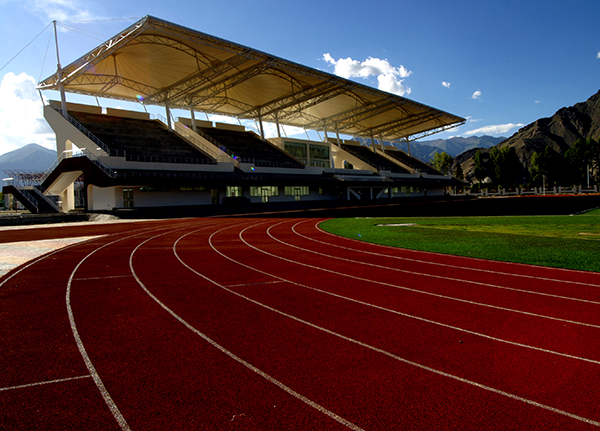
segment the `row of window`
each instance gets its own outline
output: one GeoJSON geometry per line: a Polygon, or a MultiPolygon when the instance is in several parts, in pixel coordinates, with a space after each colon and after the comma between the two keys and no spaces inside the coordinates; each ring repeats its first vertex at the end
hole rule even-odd
{"type": "Polygon", "coordinates": [[[285,151],[304,163],[314,167],[330,167],[330,150],[329,146],[314,144],[310,144],[286,141],[284,144],[285,151]]]}
{"type": "MultiPolygon", "coordinates": [[[[280,192],[278,186],[250,186],[250,197],[266,197],[279,196],[280,192]]],[[[306,196],[310,194],[309,186],[284,186],[284,194],[287,196],[306,196]]],[[[243,191],[241,186],[227,186],[226,191],[226,197],[238,197],[243,196],[243,191]]]]}

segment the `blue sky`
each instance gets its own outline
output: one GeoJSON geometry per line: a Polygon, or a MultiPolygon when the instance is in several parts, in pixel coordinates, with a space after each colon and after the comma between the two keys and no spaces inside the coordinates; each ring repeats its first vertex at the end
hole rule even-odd
{"type": "MultiPolygon", "coordinates": [[[[306,0],[301,2],[248,0],[170,2],[149,0],[137,2],[109,0],[0,0],[0,33],[3,41],[0,54],[0,155],[32,142],[54,149],[53,135],[42,117],[42,102],[34,87],[36,82],[52,74],[56,68],[56,55],[51,25],[44,30],[53,20],[58,20],[61,63],[66,65],[145,15],[151,15],[303,64],[383,89],[468,119],[466,124],[454,130],[434,135],[430,139],[477,135],[510,136],[522,126],[552,114],[562,107],[584,101],[600,89],[600,2],[595,0],[546,1],[530,0],[456,0],[338,1],[306,0]]],[[[67,95],[69,101],[91,103],[96,101],[67,95]]],[[[103,101],[103,106],[123,106],[123,102],[103,101]]],[[[47,92],[43,96],[54,100],[57,95],[47,92]]]]}

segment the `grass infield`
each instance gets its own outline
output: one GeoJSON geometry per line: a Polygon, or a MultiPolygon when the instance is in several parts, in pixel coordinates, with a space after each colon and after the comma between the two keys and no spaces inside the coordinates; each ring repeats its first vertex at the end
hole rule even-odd
{"type": "Polygon", "coordinates": [[[487,217],[417,217],[395,218],[341,218],[329,220],[320,225],[323,230],[346,237],[379,244],[404,248],[494,260],[600,272],[600,208],[580,215],[564,216],[509,216],[487,217]]]}

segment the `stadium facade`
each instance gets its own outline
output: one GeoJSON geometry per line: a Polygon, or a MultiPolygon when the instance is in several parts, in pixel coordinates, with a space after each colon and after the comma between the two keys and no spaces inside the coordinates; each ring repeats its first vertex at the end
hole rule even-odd
{"type": "Polygon", "coordinates": [[[458,182],[396,148],[395,143],[406,143],[410,154],[410,141],[460,125],[464,119],[425,105],[156,18],[147,16],[40,83],[38,90],[59,90],[62,100],[49,102],[44,108],[44,116],[56,134],[58,161],[32,185],[15,180],[4,187],[5,193],[14,193],[32,212],[69,211],[75,208],[75,195],[79,194],[85,208],[90,211],[152,207],[328,200],[367,200],[439,195],[458,182]],[[66,102],[65,92],[134,102],[140,106],[140,111],[128,111],[66,102]],[[321,140],[300,139],[281,136],[284,125],[318,132],[321,140]],[[238,120],[239,124],[219,123],[198,119],[212,114],[224,115],[238,120]],[[164,107],[165,118],[155,118],[146,112],[147,106],[164,107]],[[265,139],[265,123],[276,125],[277,137],[265,139]],[[248,130],[241,122],[254,120],[256,130],[248,130]],[[173,118],[173,110],[189,112],[185,117],[173,118]]]}

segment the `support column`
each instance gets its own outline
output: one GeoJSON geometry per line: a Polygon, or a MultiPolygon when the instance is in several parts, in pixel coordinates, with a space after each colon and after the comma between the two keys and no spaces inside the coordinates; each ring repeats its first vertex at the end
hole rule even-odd
{"type": "Polygon", "coordinates": [[[265,139],[264,130],[262,119],[262,118],[259,114],[258,121],[259,119],[259,124],[261,137],[263,140],[265,139]]]}
{"type": "Polygon", "coordinates": [[[167,120],[167,124],[169,129],[172,130],[171,118],[169,104],[168,99],[165,99],[165,105],[167,120]]]}
{"type": "Polygon", "coordinates": [[[75,209],[74,194],[74,184],[72,183],[67,187],[61,195],[62,204],[61,205],[61,211],[65,213],[75,209]]]}
{"type": "Polygon", "coordinates": [[[408,155],[412,157],[411,152],[409,138],[407,137],[405,137],[405,140],[407,144],[408,151],[408,155]]]}
{"type": "Polygon", "coordinates": [[[278,137],[281,138],[281,134],[279,121],[277,117],[276,120],[276,124],[278,137]]]}
{"type": "Polygon", "coordinates": [[[191,120],[192,130],[195,132],[197,132],[197,128],[195,116],[194,107],[192,106],[190,106],[190,110],[191,120]]]}

